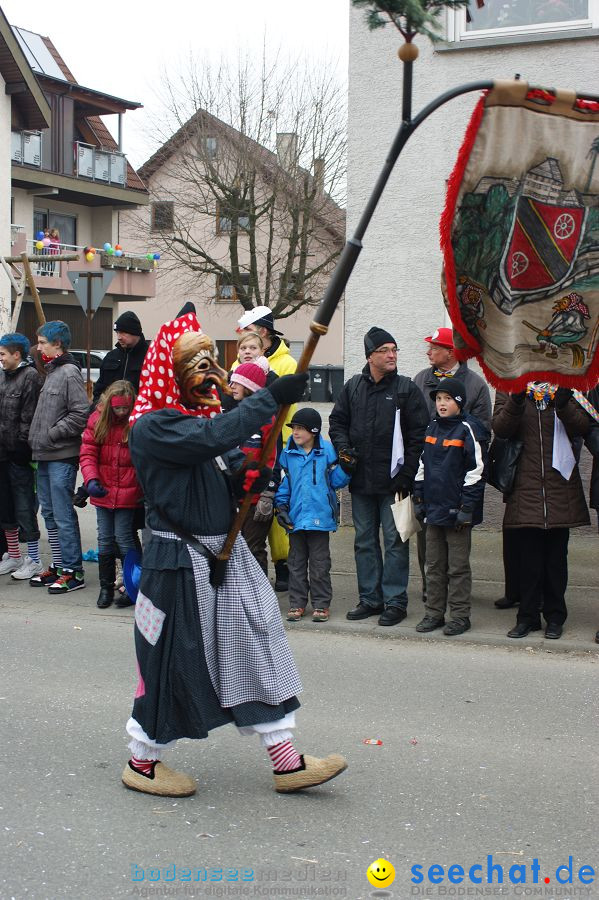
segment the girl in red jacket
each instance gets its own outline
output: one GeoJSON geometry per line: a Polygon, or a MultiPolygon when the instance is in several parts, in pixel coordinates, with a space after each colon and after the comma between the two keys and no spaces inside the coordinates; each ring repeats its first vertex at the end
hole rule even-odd
{"type": "MultiPolygon", "coordinates": [[[[267,575],[268,569],[266,546],[266,541],[273,517],[273,502],[277,484],[272,480],[266,489],[252,500],[252,508],[248,513],[242,528],[242,534],[246,541],[251,552],[267,575]]],[[[263,364],[257,361],[241,363],[232,373],[230,381],[231,391],[234,401],[239,402],[265,386],[267,379],[268,363],[262,356],[263,364]]],[[[257,461],[274,423],[274,416],[270,422],[262,426],[259,432],[248,437],[240,449],[250,459],[257,461]]],[[[276,463],[276,444],[266,464],[272,469],[276,463]]]]}
{"type": "Polygon", "coordinates": [[[135,511],[142,503],[142,494],[131,459],[128,445],[129,427],[129,417],[135,401],[136,394],[131,382],[119,380],[110,385],[100,398],[97,409],[90,416],[83,436],[80,457],[80,464],[85,486],[96,509],[98,536],[100,592],[96,606],[102,609],[110,606],[114,598],[115,566],[115,541],[122,557],[137,544],[133,524],[135,511]]]}

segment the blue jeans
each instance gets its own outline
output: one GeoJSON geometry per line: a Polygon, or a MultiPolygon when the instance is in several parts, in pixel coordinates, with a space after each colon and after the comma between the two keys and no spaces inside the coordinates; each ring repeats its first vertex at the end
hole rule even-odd
{"type": "Polygon", "coordinates": [[[62,567],[82,571],[82,554],[79,522],[72,502],[78,466],[64,461],[38,461],[37,488],[42,515],[48,530],[57,530],[62,560],[62,567]]]}
{"type": "Polygon", "coordinates": [[[352,493],[352,514],[355,530],[354,546],[360,602],[373,608],[392,607],[407,608],[408,600],[407,591],[409,572],[409,542],[402,542],[396,529],[390,505],[394,502],[394,495],[369,495],[352,493]],[[379,531],[382,527],[385,554],[383,560],[379,531]]]}
{"type": "Polygon", "coordinates": [[[98,539],[98,554],[107,554],[112,556],[114,552],[114,546],[115,540],[120,552],[124,558],[127,551],[136,547],[133,528],[135,509],[112,509],[101,507],[96,507],[98,539]]]}

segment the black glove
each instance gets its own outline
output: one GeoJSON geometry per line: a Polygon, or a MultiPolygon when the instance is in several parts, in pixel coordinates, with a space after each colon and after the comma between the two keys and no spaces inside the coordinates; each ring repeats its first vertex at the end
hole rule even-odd
{"type": "Polygon", "coordinates": [[[309,377],[308,372],[303,372],[282,376],[276,379],[269,385],[265,388],[271,393],[277,404],[283,406],[290,405],[301,400],[305,392],[309,377]]]}
{"type": "Polygon", "coordinates": [[[426,515],[426,510],[424,500],[421,496],[414,496],[413,501],[414,509],[414,513],[417,520],[421,522],[424,522],[426,515]]]}
{"type": "Polygon", "coordinates": [[[76,491],[72,498],[72,502],[74,506],[81,508],[85,508],[89,494],[84,485],[81,485],[76,491]]]}
{"type": "Polygon", "coordinates": [[[349,475],[353,475],[357,468],[359,457],[355,448],[342,448],[338,453],[339,464],[345,473],[349,475]]]}
{"type": "Polygon", "coordinates": [[[289,516],[289,512],[287,507],[279,507],[276,511],[276,518],[279,524],[285,531],[289,531],[293,530],[293,523],[289,516]]]}
{"type": "Polygon", "coordinates": [[[526,397],[526,391],[522,391],[520,392],[511,394],[511,399],[519,406],[523,405],[525,401],[526,397]]]}
{"type": "Polygon", "coordinates": [[[454,526],[456,531],[461,531],[465,529],[472,526],[472,512],[464,509],[459,509],[456,519],[455,526],[454,526]]]}
{"type": "Polygon", "coordinates": [[[253,520],[257,522],[270,522],[273,515],[273,507],[275,492],[271,490],[265,490],[260,494],[254,513],[253,520]]]}
{"type": "Polygon", "coordinates": [[[557,391],[554,398],[555,405],[556,409],[563,409],[567,404],[572,397],[572,393],[571,389],[560,387],[558,387],[557,391]]]}
{"type": "Polygon", "coordinates": [[[391,480],[390,488],[390,492],[400,494],[404,497],[408,496],[413,491],[413,480],[407,476],[400,473],[391,480]]]}
{"type": "Polygon", "coordinates": [[[109,492],[101,483],[98,479],[93,479],[88,481],[85,486],[90,497],[101,498],[106,496],[109,492]]]}

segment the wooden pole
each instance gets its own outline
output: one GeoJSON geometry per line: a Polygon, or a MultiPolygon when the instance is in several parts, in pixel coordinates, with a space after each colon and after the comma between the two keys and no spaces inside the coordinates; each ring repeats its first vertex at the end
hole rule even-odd
{"type": "MultiPolygon", "coordinates": [[[[27,284],[32,295],[38,319],[39,326],[45,324],[46,320],[42,307],[38,291],[34,281],[29,259],[25,251],[21,255],[20,260],[22,264],[25,277],[27,284]]],[[[47,263],[47,258],[45,260],[47,263]]]]}
{"type": "Polygon", "coordinates": [[[10,256],[4,257],[5,262],[13,264],[14,263],[22,263],[24,255],[30,263],[31,262],[47,263],[57,261],[76,261],[80,259],[79,254],[50,254],[40,255],[36,254],[27,256],[28,255],[24,253],[18,256],[10,256]]]}

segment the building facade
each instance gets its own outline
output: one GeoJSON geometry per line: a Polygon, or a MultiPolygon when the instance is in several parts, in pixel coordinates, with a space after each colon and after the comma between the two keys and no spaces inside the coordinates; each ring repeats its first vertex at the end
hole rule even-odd
{"type": "MultiPolygon", "coordinates": [[[[148,191],[105,124],[101,116],[117,116],[119,137],[122,115],[141,106],[79,85],[50,38],[14,27],[10,31],[13,49],[31,76],[50,115],[35,121],[14,101],[9,115],[2,116],[1,159],[2,170],[11,174],[4,181],[11,193],[3,207],[3,233],[6,237],[2,257],[14,260],[22,254],[43,257],[31,263],[33,277],[47,319],[60,318],[70,324],[74,347],[84,347],[87,336],[86,317],[68,273],[78,272],[115,273],[92,323],[92,348],[109,349],[113,343],[112,325],[114,306],[120,301],[145,301],[155,291],[155,269],[153,261],[121,253],[117,256],[103,252],[104,245],[119,246],[118,211],[149,204],[148,191]],[[80,259],[69,261],[52,260],[54,255],[76,254],[80,259]],[[94,249],[89,260],[84,250],[94,249]],[[40,235],[46,242],[39,248],[40,235]]],[[[39,321],[29,292],[25,293],[15,327],[32,339],[39,321]]],[[[21,271],[18,262],[11,271],[18,286],[21,271]]],[[[12,300],[18,298],[13,281],[12,300]]]]}
{"type": "MultiPolygon", "coordinates": [[[[294,191],[294,179],[288,174],[289,158],[293,156],[293,135],[283,135],[277,156],[207,113],[199,112],[163,145],[139,170],[151,194],[149,207],[120,215],[121,240],[140,251],[153,242],[161,254],[155,298],[144,306],[144,327],[150,335],[165,321],[174,316],[186,300],[194,301],[203,330],[217,341],[223,363],[229,367],[236,355],[237,323],[244,310],[238,295],[254,278],[260,286],[260,296],[255,296],[251,304],[272,306],[282,278],[286,277],[291,298],[300,299],[293,291],[298,260],[290,262],[286,273],[282,260],[289,256],[287,241],[291,228],[287,190],[294,191]],[[224,207],[222,197],[228,193],[228,180],[251,184],[252,205],[232,211],[224,207]],[[272,201],[273,215],[264,217],[256,228],[249,227],[250,216],[272,201]],[[183,241],[195,249],[189,252],[191,266],[181,262],[183,241]],[[234,278],[221,270],[232,270],[233,255],[239,270],[234,278]],[[236,235],[234,251],[231,240],[233,229],[236,235]],[[265,285],[268,281],[271,294],[266,296],[265,285]],[[197,249],[197,268],[192,268],[197,249]]],[[[302,173],[320,194],[308,231],[309,246],[303,258],[308,267],[319,272],[302,286],[314,301],[320,301],[335,262],[326,262],[340,252],[345,239],[345,212],[329,198],[307,173],[302,173]]],[[[283,332],[294,358],[300,357],[314,312],[314,305],[305,305],[291,315],[277,318],[277,329],[283,332]]],[[[343,311],[341,307],[333,317],[328,334],[320,340],[313,359],[313,364],[342,366],[343,356],[343,311]]]]}

